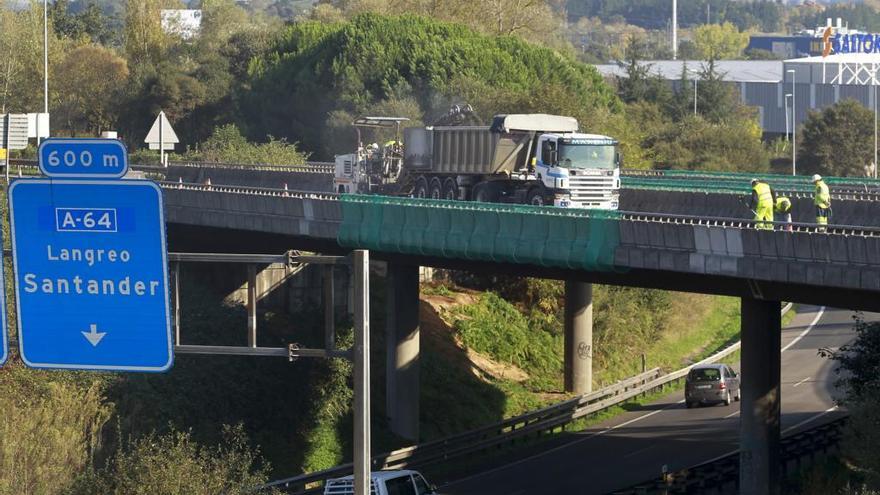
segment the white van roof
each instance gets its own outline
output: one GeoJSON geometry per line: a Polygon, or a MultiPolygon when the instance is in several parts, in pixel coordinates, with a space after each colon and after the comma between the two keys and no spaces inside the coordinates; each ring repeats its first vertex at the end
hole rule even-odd
{"type": "MultiPolygon", "coordinates": [[[[324,495],[350,495],[354,493],[353,486],[353,475],[349,475],[344,477],[327,480],[324,490],[324,495]]],[[[384,470],[382,471],[375,471],[371,472],[371,493],[376,494],[376,483],[406,475],[417,474],[417,471],[411,470],[384,470]]]]}

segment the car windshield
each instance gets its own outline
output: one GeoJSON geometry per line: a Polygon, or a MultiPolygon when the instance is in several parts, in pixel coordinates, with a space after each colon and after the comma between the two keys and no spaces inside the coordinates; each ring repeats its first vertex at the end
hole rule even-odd
{"type": "Polygon", "coordinates": [[[715,368],[702,368],[690,371],[690,380],[698,382],[709,381],[719,381],[721,377],[720,370],[715,368]]]}
{"type": "Polygon", "coordinates": [[[579,169],[614,169],[616,164],[615,151],[615,146],[611,145],[600,145],[572,144],[560,143],[558,151],[558,163],[560,167],[579,169]]]}

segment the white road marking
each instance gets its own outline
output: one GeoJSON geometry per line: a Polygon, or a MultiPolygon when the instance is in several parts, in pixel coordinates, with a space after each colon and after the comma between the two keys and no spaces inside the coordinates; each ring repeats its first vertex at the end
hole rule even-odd
{"type": "Polygon", "coordinates": [[[794,384],[793,387],[797,387],[802,384],[809,380],[810,380],[811,377],[807,377],[802,380],[794,384]]]}
{"type": "Polygon", "coordinates": [[[813,328],[823,315],[827,307],[823,306],[820,308],[812,322],[808,325],[806,329],[802,332],[794,339],[787,345],[782,348],[780,352],[784,352],[795,344],[799,341],[813,328]]]}
{"type": "MultiPolygon", "coordinates": [[[[832,407],[805,420],[782,431],[781,436],[788,432],[810,422],[823,416],[839,408],[836,405],[832,407]]],[[[712,463],[729,456],[740,452],[740,450],[736,449],[720,455],[716,457],[704,462],[704,464],[708,464],[712,463]]]]}
{"type": "Polygon", "coordinates": [[[838,409],[838,405],[835,405],[818,414],[804,420],[798,423],[783,430],[782,433],[783,435],[788,432],[796,429],[799,427],[804,425],[829,413],[838,409]]]}
{"type": "Polygon", "coordinates": [[[469,480],[475,478],[488,475],[523,463],[561,450],[617,429],[645,419],[676,406],[685,403],[684,399],[660,409],[632,419],[620,424],[602,430],[591,434],[582,438],[533,455],[490,470],[475,474],[449,483],[440,488],[444,488],[458,484],[469,480]]]}
{"type": "MultiPolygon", "coordinates": [[[[637,417],[625,422],[594,433],[585,437],[533,455],[490,470],[475,474],[443,485],[441,488],[452,486],[468,481],[474,478],[485,476],[561,450],[582,442],[636,422],[650,417],[678,405],[683,404],[686,400],[682,400],[650,413],[637,417]]],[[[827,307],[822,306],[813,320],[804,331],[799,334],[793,341],[781,349],[782,353],[804,337],[816,324],[823,315],[827,307]]],[[[795,426],[800,426],[833,410],[838,406],[817,415],[807,419],[795,426]]],[[[739,451],[735,450],[711,460],[708,463],[739,451]]],[[[790,428],[784,431],[789,431],[790,428]]]]}
{"type": "Polygon", "coordinates": [[[741,413],[740,412],[739,410],[726,416],[724,416],[724,419],[730,418],[741,413]]]}

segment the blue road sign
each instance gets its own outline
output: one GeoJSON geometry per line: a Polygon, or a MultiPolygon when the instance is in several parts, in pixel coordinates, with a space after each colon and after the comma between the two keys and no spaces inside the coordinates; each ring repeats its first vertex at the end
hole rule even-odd
{"type": "Polygon", "coordinates": [[[48,138],[41,143],[39,149],[39,168],[45,175],[55,178],[119,178],[125,175],[128,169],[127,149],[120,141],[113,139],[88,139],[48,138]]]}
{"type": "Polygon", "coordinates": [[[125,371],[166,371],[173,362],[168,291],[167,255],[161,190],[154,182],[137,180],[74,180],[18,179],[9,186],[9,199],[17,304],[20,352],[23,360],[29,367],[125,371]]]}

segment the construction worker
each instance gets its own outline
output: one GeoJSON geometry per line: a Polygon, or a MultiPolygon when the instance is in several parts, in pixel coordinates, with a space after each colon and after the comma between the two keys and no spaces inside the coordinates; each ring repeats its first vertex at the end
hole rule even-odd
{"type": "Polygon", "coordinates": [[[815,186],[814,204],[816,208],[816,222],[819,226],[819,231],[824,232],[828,223],[828,218],[830,213],[831,201],[829,188],[822,178],[819,174],[812,175],[812,181],[815,186]]]}
{"type": "Polygon", "coordinates": [[[751,180],[752,192],[750,207],[755,214],[756,229],[762,229],[773,230],[773,213],[775,202],[775,193],[768,183],[755,178],[751,180]]]}
{"type": "Polygon", "coordinates": [[[792,204],[789,198],[780,195],[776,200],[774,209],[775,213],[780,215],[782,219],[786,224],[783,230],[792,231],[792,225],[791,227],[792,217],[791,212],[792,204]]]}

